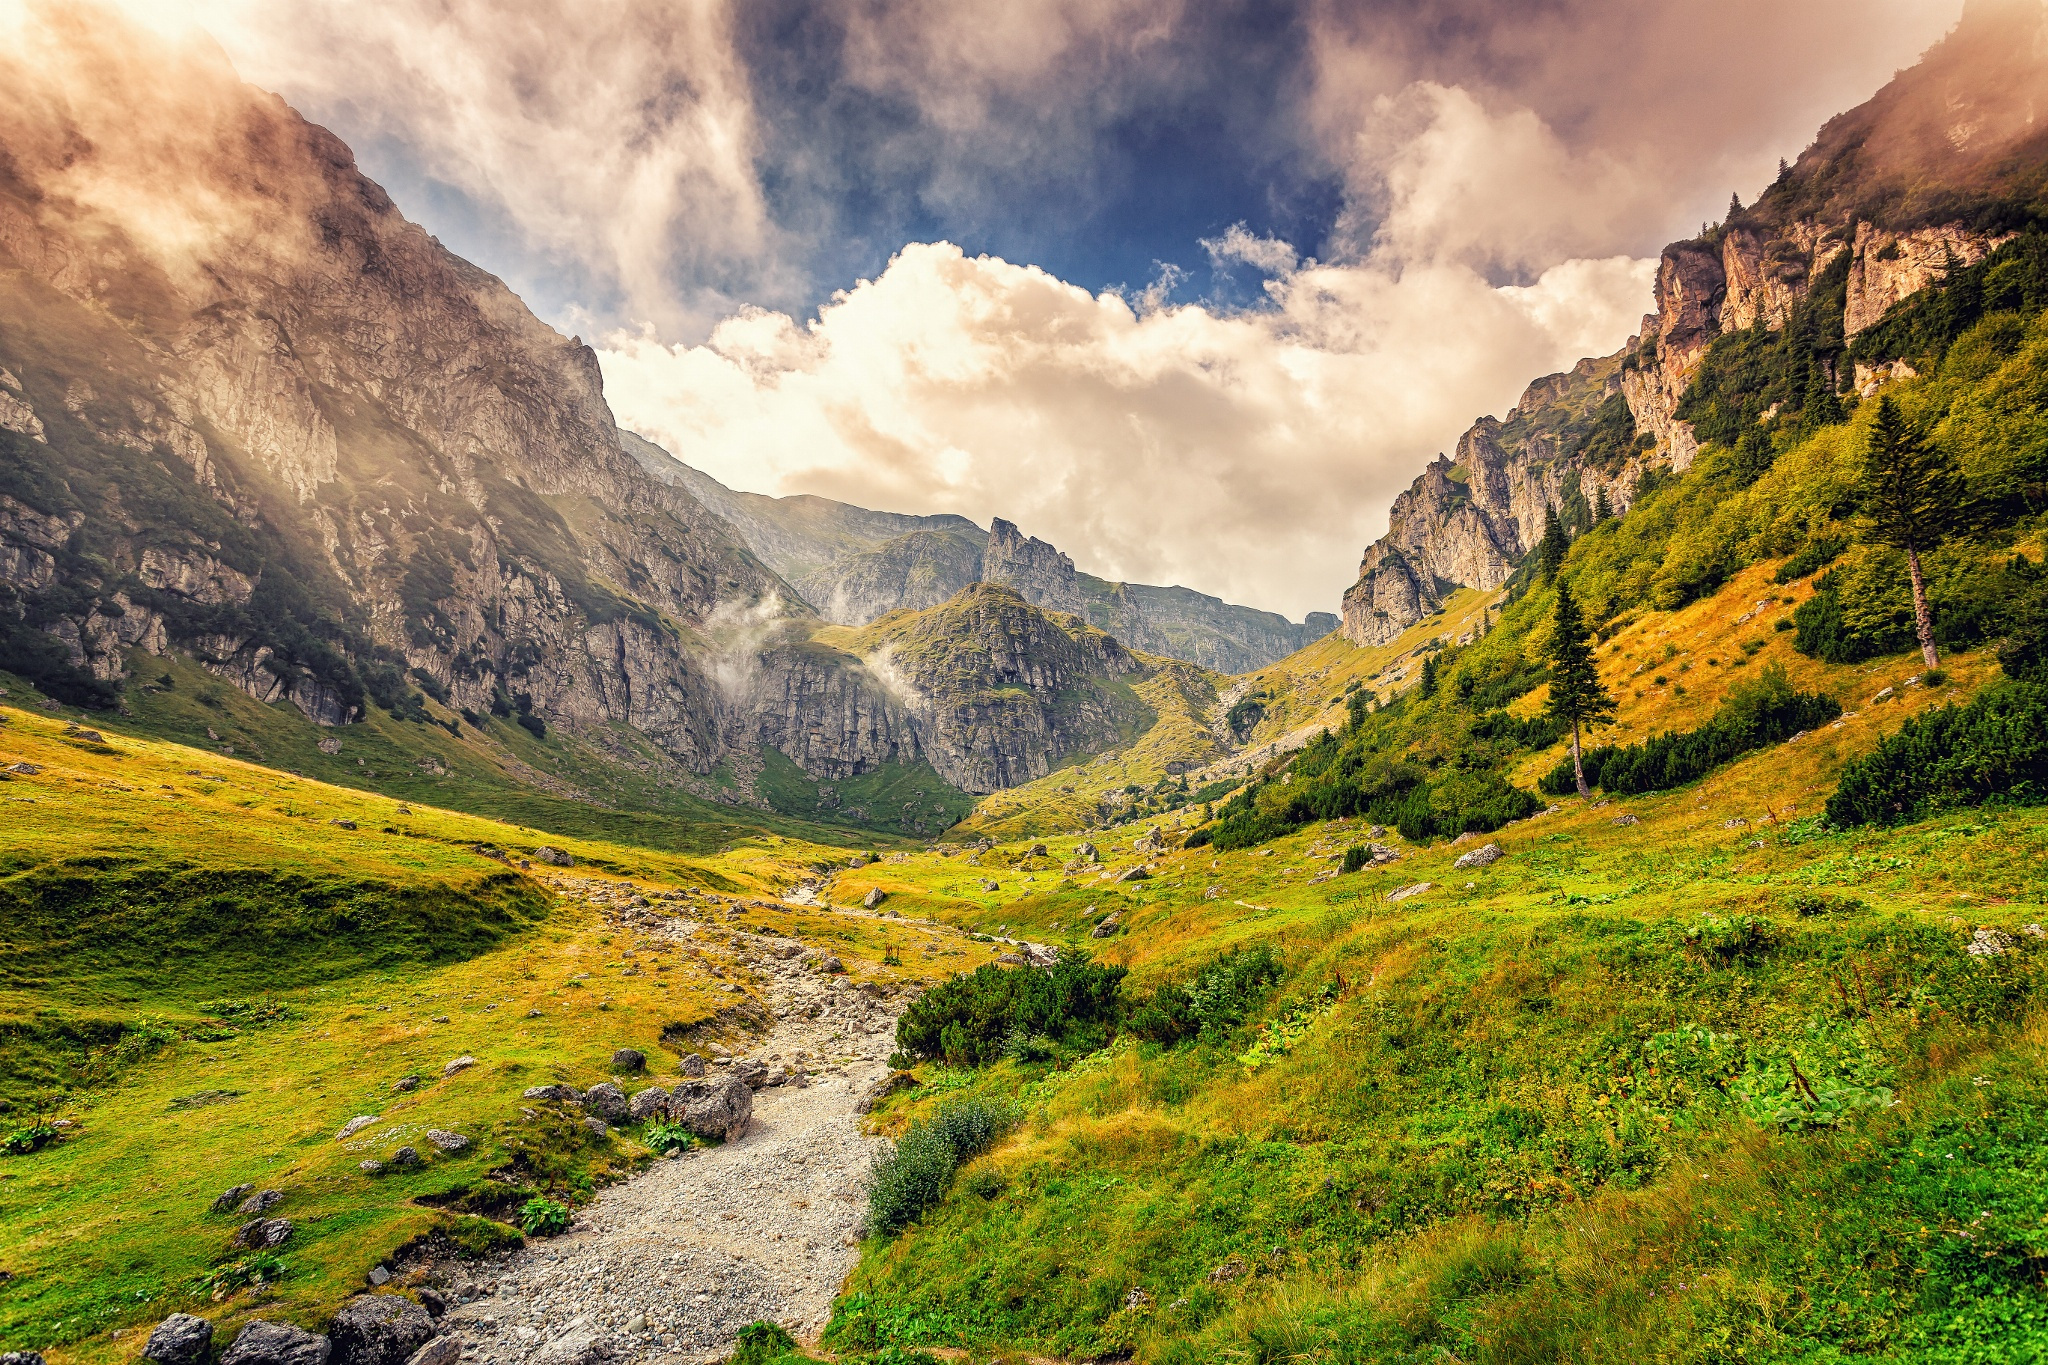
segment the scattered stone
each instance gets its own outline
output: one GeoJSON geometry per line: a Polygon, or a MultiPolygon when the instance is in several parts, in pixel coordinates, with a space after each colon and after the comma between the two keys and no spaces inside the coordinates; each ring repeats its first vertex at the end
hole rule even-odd
{"type": "Polygon", "coordinates": [[[1117,882],[1129,882],[1147,880],[1151,879],[1151,874],[1142,864],[1122,870],[1112,879],[1117,882]]]}
{"type": "Polygon", "coordinates": [[[409,1092],[417,1089],[420,1083],[420,1078],[416,1075],[409,1075],[396,1081],[391,1088],[396,1092],[409,1092]]]}
{"type": "Polygon", "coordinates": [[[43,770],[40,766],[26,762],[16,762],[6,766],[5,771],[12,774],[26,776],[33,776],[40,775],[43,770]]]}
{"type": "Polygon", "coordinates": [[[602,1119],[595,1117],[587,1117],[583,1121],[585,1127],[595,1136],[603,1139],[609,1133],[609,1125],[602,1119]]]}
{"type": "Polygon", "coordinates": [[[471,1146],[471,1139],[464,1135],[447,1130],[429,1129],[425,1134],[426,1140],[439,1149],[452,1154],[461,1152],[471,1146]]]}
{"type": "Polygon", "coordinates": [[[568,1086],[556,1084],[527,1088],[522,1094],[523,1099],[576,1103],[581,1103],[584,1098],[584,1093],[568,1086]]]}
{"type": "Polygon", "coordinates": [[[172,1314],[156,1326],[149,1337],[142,1354],[144,1358],[165,1365],[203,1365],[210,1354],[214,1329],[209,1320],[181,1312],[172,1314]]]}
{"type": "Polygon", "coordinates": [[[1733,817],[1723,821],[1723,828],[1731,830],[1747,827],[1749,822],[1746,818],[1738,817],[1733,817]]]}
{"type": "Polygon", "coordinates": [[[1115,934],[1120,926],[1120,914],[1113,911],[1091,930],[1091,938],[1108,938],[1115,934]]]}
{"type": "Polygon", "coordinates": [[[1640,823],[1639,817],[1625,813],[1612,819],[1611,824],[1615,826],[1634,826],[1640,823]]]}
{"type": "Polygon", "coordinates": [[[250,1249],[267,1249],[281,1245],[292,1237],[293,1225],[289,1219],[277,1218],[273,1219],[258,1219],[245,1224],[238,1231],[234,1240],[234,1246],[250,1249]]]}
{"type": "Polygon", "coordinates": [[[1389,902],[1398,902],[1424,893],[1430,889],[1431,883],[1423,882],[1402,887],[1388,893],[1385,898],[1389,902]]]}
{"type": "Polygon", "coordinates": [[[389,1164],[396,1167],[406,1168],[418,1166],[422,1163],[422,1159],[415,1147],[408,1145],[400,1148],[392,1155],[389,1164]]]}
{"type": "Polygon", "coordinates": [[[1208,886],[1204,892],[1204,900],[1213,900],[1221,898],[1224,894],[1224,888],[1220,886],[1208,886]]]}
{"type": "Polygon", "coordinates": [[[827,954],[820,961],[820,969],[827,974],[840,974],[845,972],[844,965],[836,955],[827,954]]]}
{"type": "Polygon", "coordinates": [[[680,1074],[686,1077],[697,1078],[704,1076],[706,1072],[706,1067],[703,1056],[692,1053],[682,1057],[679,1067],[680,1074]]]}
{"type": "Polygon", "coordinates": [[[405,1365],[409,1358],[433,1335],[433,1325],[425,1309],[409,1299],[396,1294],[366,1294],[351,1300],[336,1314],[328,1329],[334,1346],[335,1365],[405,1365]]]}
{"type": "Polygon", "coordinates": [[[444,1067],[442,1073],[444,1077],[451,1076],[476,1065],[476,1059],[472,1056],[464,1055],[449,1061],[444,1067]]]}
{"type": "Polygon", "coordinates": [[[600,1365],[608,1356],[599,1328],[588,1314],[572,1320],[562,1331],[549,1340],[530,1358],[529,1365],[600,1365]]]}
{"type": "Polygon", "coordinates": [[[354,1116],[336,1134],[336,1141],[343,1141],[379,1120],[379,1115],[372,1114],[354,1116]]]}
{"type": "Polygon", "coordinates": [[[291,1325],[254,1320],[245,1325],[221,1359],[220,1365],[327,1365],[332,1352],[332,1344],[328,1337],[304,1331],[291,1325]]]}
{"type": "Polygon", "coordinates": [[[359,1172],[373,1176],[378,1174],[384,1169],[384,1163],[374,1159],[366,1159],[358,1163],[359,1172]]]}
{"type": "Polygon", "coordinates": [[[357,823],[351,820],[337,818],[329,820],[330,825],[344,830],[353,831],[358,829],[357,823]]]}
{"type": "Polygon", "coordinates": [[[659,1087],[649,1087],[635,1093],[628,1103],[628,1117],[632,1122],[641,1123],[666,1113],[670,1099],[670,1092],[659,1087]]]}
{"type": "Polygon", "coordinates": [[[871,910],[879,906],[885,898],[885,893],[878,887],[869,889],[862,901],[863,907],[871,910]]]}
{"type": "Polygon", "coordinates": [[[565,851],[551,846],[540,846],[533,851],[533,857],[542,862],[553,866],[568,867],[577,865],[574,857],[565,851]]]}
{"type": "Polygon", "coordinates": [[[646,1062],[646,1055],[639,1050],[629,1047],[616,1050],[611,1060],[612,1067],[615,1072],[626,1074],[636,1073],[644,1069],[646,1062]]]}
{"type": "Polygon", "coordinates": [[[583,1102],[590,1113],[611,1123],[622,1121],[628,1113],[628,1100],[623,1091],[616,1085],[610,1082],[601,1082],[584,1093],[583,1102]]]}
{"type": "Polygon", "coordinates": [[[1077,846],[1075,853],[1076,858],[1092,862],[1099,861],[1099,854],[1096,846],[1089,842],[1084,842],[1077,846]]]}
{"type": "Polygon", "coordinates": [[[670,1112],[672,1118],[691,1132],[701,1137],[733,1141],[744,1134],[751,1121],[753,1103],[752,1092],[743,1080],[734,1075],[714,1080],[686,1082],[677,1086],[671,1097],[670,1112]]]}
{"type": "Polygon", "coordinates": [[[747,1059],[737,1063],[733,1073],[751,1089],[757,1091],[769,1082],[770,1068],[763,1062],[757,1059],[747,1059]]]}
{"type": "Polygon", "coordinates": [[[1490,842],[1465,854],[1454,861],[1454,868],[1463,869],[1487,866],[1505,856],[1504,851],[1498,843],[1490,842]]]}
{"type": "Polygon", "coordinates": [[[437,1318],[445,1314],[447,1307],[446,1300],[436,1288],[430,1285],[421,1285],[416,1287],[414,1292],[418,1300],[427,1310],[430,1316],[437,1318]]]}
{"type": "Polygon", "coordinates": [[[381,1287],[389,1282],[392,1277],[389,1271],[381,1265],[377,1265],[369,1273],[368,1278],[374,1286],[381,1287]]]}
{"type": "Polygon", "coordinates": [[[211,1206],[212,1212],[225,1212],[233,1208],[255,1189],[254,1185],[245,1183],[231,1187],[216,1197],[211,1206]]]}
{"type": "Polygon", "coordinates": [[[283,1193],[275,1189],[266,1189],[248,1196],[239,1206],[237,1212],[244,1217],[257,1217],[283,1200],[283,1193]]]}
{"type": "Polygon", "coordinates": [[[461,1359],[463,1347],[460,1341],[452,1337],[442,1336],[431,1339],[409,1358],[405,1365],[455,1365],[461,1359]]]}

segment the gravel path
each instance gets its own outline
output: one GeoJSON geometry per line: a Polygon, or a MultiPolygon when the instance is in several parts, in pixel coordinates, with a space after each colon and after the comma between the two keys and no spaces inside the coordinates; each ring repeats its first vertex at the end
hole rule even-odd
{"type": "Polygon", "coordinates": [[[736,1142],[658,1162],[645,1173],[602,1192],[566,1235],[533,1243],[459,1291],[441,1324],[477,1365],[594,1365],[597,1361],[706,1362],[723,1358],[741,1328],[762,1318],[780,1322],[801,1338],[815,1338],[854,1262],[866,1174],[879,1140],[862,1136],[856,1106],[886,1073],[896,1017],[909,998],[876,995],[771,954],[789,941],[736,935],[721,927],[676,922],[667,931],[685,943],[712,933],[752,959],[777,1023],[750,1055],[777,1068],[802,1065],[809,1079],[759,1089],[751,1129],[736,1142]]]}

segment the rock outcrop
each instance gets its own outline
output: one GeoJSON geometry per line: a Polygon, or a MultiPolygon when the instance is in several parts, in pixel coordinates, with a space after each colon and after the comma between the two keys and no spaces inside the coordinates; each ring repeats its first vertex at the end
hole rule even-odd
{"type": "Polygon", "coordinates": [[[1619,352],[1532,383],[1506,419],[1481,418],[1460,439],[1455,462],[1439,456],[1393,504],[1387,534],[1368,549],[1343,603],[1343,633],[1361,646],[1385,642],[1430,614],[1456,587],[1498,588],[1540,537],[1550,507],[1585,526],[1588,510],[1601,496],[1617,515],[1628,510],[1645,470],[1689,468],[1701,443],[1680,405],[1715,340],[1734,331],[1783,329],[1826,271],[1843,268],[1842,336],[1851,341],[1902,300],[1940,280],[1951,265],[1973,265],[2009,237],[2045,162],[2035,111],[2048,105],[2048,14],[2038,0],[1970,0],[1955,31],[1865,104],[1826,123],[1816,140],[1752,206],[1695,238],[1665,247],[1655,277],[1655,308],[1619,352]]]}

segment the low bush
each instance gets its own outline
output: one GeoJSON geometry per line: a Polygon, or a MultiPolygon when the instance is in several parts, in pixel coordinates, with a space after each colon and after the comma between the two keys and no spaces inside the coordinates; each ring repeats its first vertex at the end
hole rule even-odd
{"type": "Polygon", "coordinates": [[[930,1120],[914,1122],[890,1149],[876,1157],[870,1174],[868,1230],[872,1235],[892,1236],[945,1198],[958,1167],[991,1147],[1011,1122],[1010,1114],[975,1096],[947,1101],[930,1120]]]}
{"type": "Polygon", "coordinates": [[[787,1330],[774,1322],[757,1321],[740,1330],[734,1350],[728,1360],[728,1365],[772,1365],[785,1359],[798,1358],[797,1343],[787,1330]]]}
{"type": "Polygon", "coordinates": [[[1999,803],[2024,805],[2048,802],[2048,685],[2008,681],[1986,689],[1964,707],[1951,705],[1907,721],[1898,733],[1882,740],[1874,751],[1849,763],[1827,805],[1827,818],[1837,826],[1906,823],[1955,808],[1999,803]]]}
{"type": "Polygon", "coordinates": [[[1131,1011],[1129,1030],[1147,1041],[1171,1044],[1198,1036],[1215,1042],[1244,1020],[1283,976],[1281,963],[1270,947],[1263,945],[1247,950],[1233,950],[1204,965],[1187,984],[1166,983],[1131,1011]]]}
{"type": "Polygon", "coordinates": [[[1126,968],[1094,964],[1085,953],[1067,949],[1051,970],[1009,969],[990,963],[940,984],[915,1001],[897,1023],[898,1052],[909,1059],[942,1059],[950,1066],[975,1067],[988,1066],[1018,1046],[1018,1040],[1039,1040],[1056,1056],[1085,1054],[1105,1044],[1115,1030],[1121,1011],[1120,989],[1126,968]]]}
{"type": "MultiPolygon", "coordinates": [[[[1639,794],[1681,786],[1750,751],[1783,740],[1841,716],[1840,704],[1825,694],[1794,691],[1781,664],[1768,664],[1757,677],[1737,686],[1713,718],[1697,730],[1653,735],[1645,743],[1623,747],[1603,744],[1582,754],[1586,780],[1611,794],[1639,794]]],[[[1540,791],[1561,796],[1577,789],[1569,753],[1539,783],[1540,791]]]]}
{"type": "Polygon", "coordinates": [[[565,1205],[545,1197],[537,1196],[527,1200],[519,1210],[520,1226],[526,1234],[534,1236],[552,1236],[567,1230],[571,1221],[571,1212],[565,1205]]]}
{"type": "Polygon", "coordinates": [[[704,1145],[703,1140],[679,1123],[658,1119],[646,1125],[642,1133],[642,1141],[651,1149],[658,1152],[673,1150],[694,1150],[704,1145]]]}

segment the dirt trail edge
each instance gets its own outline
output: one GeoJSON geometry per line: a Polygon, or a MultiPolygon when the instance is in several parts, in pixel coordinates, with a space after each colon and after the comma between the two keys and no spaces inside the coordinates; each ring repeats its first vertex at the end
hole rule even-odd
{"type": "MultiPolygon", "coordinates": [[[[822,976],[796,960],[756,960],[776,1023],[749,1055],[767,1061],[832,1058],[836,1064],[807,1080],[758,1090],[750,1130],[738,1141],[658,1162],[635,1178],[603,1191],[565,1235],[529,1244],[461,1286],[440,1326],[477,1365],[594,1365],[604,1361],[707,1362],[724,1358],[741,1328],[757,1320],[777,1320],[803,1339],[815,1338],[856,1258],[866,1176],[879,1141],[861,1135],[857,1106],[886,1072],[895,1023],[909,996],[877,997],[836,976],[822,976]]],[[[704,926],[723,936],[720,927],[676,924],[679,939],[704,926]]]]}

